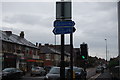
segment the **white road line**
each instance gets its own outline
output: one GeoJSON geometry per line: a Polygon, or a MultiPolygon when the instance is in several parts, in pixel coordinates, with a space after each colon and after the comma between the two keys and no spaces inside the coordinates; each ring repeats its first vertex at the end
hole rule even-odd
{"type": "Polygon", "coordinates": [[[94,80],[100,75],[102,74],[100,73],[98,74],[97,74],[93,76],[89,79],[87,80],[94,80]]]}

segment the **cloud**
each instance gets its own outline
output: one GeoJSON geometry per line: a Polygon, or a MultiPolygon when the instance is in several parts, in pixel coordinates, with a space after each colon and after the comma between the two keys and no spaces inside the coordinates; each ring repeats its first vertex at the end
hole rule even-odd
{"type": "MultiPolygon", "coordinates": [[[[117,55],[117,12],[117,3],[113,2],[89,2],[91,3],[85,2],[73,2],[72,8],[73,12],[72,11],[73,22],[74,20],[76,24],[75,25],[76,30],[74,33],[74,47],[80,47],[80,44],[84,42],[85,42],[88,44],[90,52],[89,51],[90,55],[95,55],[96,53],[100,56],[104,57],[105,49],[105,40],[103,39],[107,38],[108,42],[108,48],[110,53],[115,56],[117,55]]],[[[18,3],[16,2],[12,3],[6,2],[2,4],[3,8],[3,26],[7,26],[9,28],[15,33],[19,34],[18,32],[22,31],[24,30],[26,34],[26,39],[27,39],[33,42],[33,43],[38,42],[43,43],[41,44],[48,43],[55,44],[54,37],[54,35],[52,31],[54,29],[53,24],[53,23],[55,19],[55,3],[51,3],[47,2],[46,3],[42,2],[34,3],[36,2],[28,3],[24,2],[18,3]]],[[[69,43],[69,35],[66,35],[65,41],[68,45],[69,43]]],[[[58,34],[56,43],[59,44],[60,44],[60,37],[58,34]]],[[[6,29],[7,31],[7,28],[3,27],[4,31],[6,29]]]]}
{"type": "MultiPolygon", "coordinates": [[[[65,0],[63,1],[67,1],[80,2],[116,2],[120,0],[65,0]]],[[[60,1],[62,0],[17,0],[17,2],[51,2],[60,1]]],[[[2,0],[2,2],[16,2],[16,0],[2,0]]]]}

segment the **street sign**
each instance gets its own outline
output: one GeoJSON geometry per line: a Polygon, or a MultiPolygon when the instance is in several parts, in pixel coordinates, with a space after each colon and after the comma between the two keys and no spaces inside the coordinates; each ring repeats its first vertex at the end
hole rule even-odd
{"type": "Polygon", "coordinates": [[[71,8],[72,8],[71,3],[70,1],[67,1],[63,2],[56,2],[56,17],[57,21],[59,18],[59,20],[64,19],[69,19],[69,21],[72,17],[71,8]]]}
{"type": "Polygon", "coordinates": [[[55,35],[60,34],[69,34],[75,32],[76,28],[75,30],[75,27],[55,27],[53,31],[53,32],[55,35]]]}
{"type": "Polygon", "coordinates": [[[55,22],[54,20],[54,27],[67,27],[65,26],[73,27],[75,24],[75,22],[71,20],[65,21],[60,21],[56,20],[55,22]]]}

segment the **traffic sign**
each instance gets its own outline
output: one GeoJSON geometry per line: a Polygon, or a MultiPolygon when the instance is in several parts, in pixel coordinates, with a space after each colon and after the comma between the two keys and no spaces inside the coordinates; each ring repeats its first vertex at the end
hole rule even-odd
{"type": "Polygon", "coordinates": [[[54,20],[54,27],[67,27],[65,26],[73,27],[75,24],[75,22],[71,20],[65,21],[60,21],[56,20],[55,22],[54,20]]]}
{"type": "Polygon", "coordinates": [[[75,30],[75,27],[55,27],[53,31],[53,32],[55,35],[60,34],[69,34],[75,32],[76,28],[75,30]]]}

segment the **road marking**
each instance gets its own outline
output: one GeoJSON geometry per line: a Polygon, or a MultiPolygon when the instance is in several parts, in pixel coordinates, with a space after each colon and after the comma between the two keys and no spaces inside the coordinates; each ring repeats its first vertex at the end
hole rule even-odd
{"type": "Polygon", "coordinates": [[[101,73],[99,73],[93,76],[89,79],[87,80],[95,80],[99,75],[100,77],[101,73]]]}

